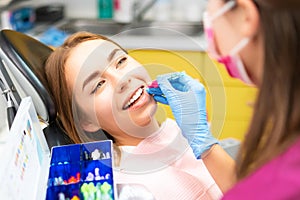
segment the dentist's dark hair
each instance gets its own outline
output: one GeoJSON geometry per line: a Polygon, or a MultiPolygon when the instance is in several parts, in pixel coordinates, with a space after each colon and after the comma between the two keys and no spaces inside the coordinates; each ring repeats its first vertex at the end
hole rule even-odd
{"type": "Polygon", "coordinates": [[[260,15],[260,30],[263,36],[264,42],[264,61],[263,76],[253,113],[253,117],[247,134],[246,135],[237,160],[237,174],[239,180],[248,175],[262,165],[287,149],[300,135],[300,58],[299,60],[300,50],[300,4],[299,0],[254,0],[260,15]]]}

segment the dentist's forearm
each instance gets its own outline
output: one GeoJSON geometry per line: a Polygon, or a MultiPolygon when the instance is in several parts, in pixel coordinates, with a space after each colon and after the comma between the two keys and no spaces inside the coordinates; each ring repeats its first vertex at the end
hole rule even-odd
{"type": "Polygon", "coordinates": [[[201,156],[202,159],[208,170],[211,174],[217,184],[220,188],[223,193],[230,189],[235,183],[236,182],[235,167],[235,162],[226,152],[220,145],[216,144],[211,147],[211,149],[205,152],[201,156]]]}

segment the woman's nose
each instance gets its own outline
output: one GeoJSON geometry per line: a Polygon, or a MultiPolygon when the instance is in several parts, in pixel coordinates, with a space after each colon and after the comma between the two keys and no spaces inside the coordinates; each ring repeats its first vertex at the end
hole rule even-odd
{"type": "Polygon", "coordinates": [[[120,93],[124,91],[129,85],[131,81],[131,78],[130,77],[125,75],[125,76],[120,77],[118,80],[116,88],[116,91],[120,93]]]}
{"type": "Polygon", "coordinates": [[[122,72],[114,69],[112,68],[108,68],[108,69],[104,71],[103,76],[110,80],[112,85],[115,89],[115,91],[119,93],[123,91],[127,88],[130,83],[132,78],[129,73],[122,72]]]}
{"type": "Polygon", "coordinates": [[[109,79],[110,79],[111,83],[115,89],[115,91],[119,93],[126,89],[131,82],[132,77],[127,73],[123,73],[114,69],[109,68],[104,72],[103,76],[109,79]]]}

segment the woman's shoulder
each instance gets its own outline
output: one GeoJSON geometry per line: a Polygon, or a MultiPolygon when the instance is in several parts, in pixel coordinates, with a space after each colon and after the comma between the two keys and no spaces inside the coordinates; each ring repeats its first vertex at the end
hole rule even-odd
{"type": "Polygon", "coordinates": [[[241,181],[231,190],[224,196],[224,199],[238,199],[236,198],[247,199],[296,199],[300,199],[300,157],[300,138],[294,144],[283,153],[261,167],[257,170],[241,181]]]}
{"type": "Polygon", "coordinates": [[[175,120],[170,118],[168,118],[161,124],[163,125],[164,124],[170,126],[175,127],[179,129],[179,128],[175,120]]]}

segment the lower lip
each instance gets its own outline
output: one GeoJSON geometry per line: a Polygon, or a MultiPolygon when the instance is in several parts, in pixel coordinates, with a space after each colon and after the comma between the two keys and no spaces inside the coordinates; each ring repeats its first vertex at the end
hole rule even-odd
{"type": "Polygon", "coordinates": [[[132,111],[135,110],[139,109],[141,107],[146,104],[148,98],[147,98],[148,96],[144,90],[143,93],[139,98],[133,105],[128,108],[128,110],[132,111]]]}

